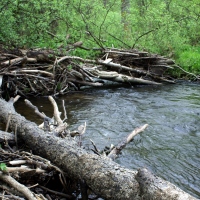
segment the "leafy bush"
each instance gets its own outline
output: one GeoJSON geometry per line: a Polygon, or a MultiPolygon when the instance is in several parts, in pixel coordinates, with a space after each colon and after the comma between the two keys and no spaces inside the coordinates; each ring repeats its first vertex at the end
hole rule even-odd
{"type": "Polygon", "coordinates": [[[200,47],[191,47],[190,49],[186,50],[184,50],[177,55],[177,59],[176,60],[178,64],[188,71],[191,71],[195,73],[200,73],[200,47]]]}
{"type": "MultiPolygon", "coordinates": [[[[6,0],[0,6],[0,43],[12,46],[23,47],[45,47],[56,48],[62,44],[65,46],[81,40],[87,48],[98,47],[113,46],[117,48],[135,48],[165,55],[176,59],[180,65],[189,70],[193,70],[199,73],[199,52],[198,48],[200,43],[200,24],[199,15],[200,11],[199,0],[193,0],[189,1],[185,0],[169,1],[148,0],[144,1],[116,0],[81,0],[71,0],[67,1],[61,0],[42,0],[38,1],[28,0],[23,1],[19,0],[10,1],[6,0]],[[66,39],[67,34],[71,36],[66,39]]],[[[71,54],[86,57],[91,56],[95,56],[96,52],[88,51],[77,49],[71,54]]]]}

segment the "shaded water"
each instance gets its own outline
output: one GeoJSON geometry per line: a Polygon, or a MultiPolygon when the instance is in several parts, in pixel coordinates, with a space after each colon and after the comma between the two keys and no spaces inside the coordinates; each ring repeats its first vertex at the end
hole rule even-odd
{"type": "MultiPolygon", "coordinates": [[[[71,130],[75,129],[86,121],[87,123],[87,130],[84,139],[84,145],[88,148],[92,148],[89,138],[93,140],[98,148],[103,149],[105,145],[116,144],[120,141],[135,128],[148,123],[149,125],[145,131],[135,137],[134,141],[127,145],[117,160],[118,163],[132,169],[137,169],[141,167],[147,167],[157,175],[177,185],[194,196],[200,199],[200,89],[199,85],[187,84],[177,84],[175,85],[160,86],[158,87],[148,86],[129,88],[121,88],[117,87],[107,88],[103,88],[96,90],[89,89],[83,92],[71,94],[67,96],[63,96],[56,100],[62,111],[62,99],[65,100],[68,118],[68,123],[71,130]]],[[[47,114],[52,116],[52,107],[47,98],[33,98],[31,101],[47,114]]],[[[38,117],[34,115],[32,111],[24,107],[20,101],[16,106],[18,111],[30,119],[39,123],[38,117]]]]}

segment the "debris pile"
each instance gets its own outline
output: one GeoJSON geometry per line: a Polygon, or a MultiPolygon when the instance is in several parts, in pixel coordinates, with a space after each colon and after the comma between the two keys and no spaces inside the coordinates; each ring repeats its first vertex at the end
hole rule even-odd
{"type": "Polygon", "coordinates": [[[171,70],[175,64],[173,60],[155,54],[151,54],[147,52],[139,51],[135,49],[129,50],[124,50],[112,48],[105,49],[101,49],[101,58],[95,60],[89,59],[84,59],[80,57],[70,56],[68,50],[64,53],[60,50],[35,49],[33,50],[22,50],[18,49],[10,50],[0,49],[0,84],[3,95],[13,96],[17,94],[22,96],[35,95],[54,95],[63,94],[71,90],[79,90],[81,86],[101,86],[105,83],[101,80],[110,80],[115,82],[119,82],[131,84],[154,84],[158,85],[164,83],[162,82],[174,83],[174,81],[167,73],[169,69],[171,70]]]}

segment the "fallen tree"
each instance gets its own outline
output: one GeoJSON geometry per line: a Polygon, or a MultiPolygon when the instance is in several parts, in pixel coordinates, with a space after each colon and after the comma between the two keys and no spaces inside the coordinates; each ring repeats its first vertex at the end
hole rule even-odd
{"type": "MultiPolygon", "coordinates": [[[[84,181],[90,189],[103,198],[116,200],[121,199],[127,200],[131,199],[141,200],[145,199],[164,200],[195,200],[195,198],[181,190],[171,183],[155,176],[146,169],[142,169],[135,171],[125,168],[119,165],[106,156],[102,156],[90,153],[85,150],[78,145],[77,141],[70,136],[69,135],[63,139],[42,130],[34,123],[27,120],[22,116],[16,112],[13,105],[13,101],[6,102],[6,101],[0,98],[0,118],[3,122],[8,124],[10,129],[16,132],[18,138],[22,139],[28,148],[35,153],[51,161],[55,165],[62,169],[70,178],[84,181]]],[[[129,141],[131,136],[135,135],[134,131],[122,144],[117,146],[114,150],[114,152],[120,151],[122,147],[129,141]]],[[[56,116],[59,126],[65,125],[59,118],[57,107],[54,104],[54,114],[56,116]]],[[[111,155],[110,157],[114,156],[112,151],[111,155]]],[[[35,199],[34,197],[29,199],[35,199]]],[[[54,101],[52,101],[53,105],[54,101]]]]}

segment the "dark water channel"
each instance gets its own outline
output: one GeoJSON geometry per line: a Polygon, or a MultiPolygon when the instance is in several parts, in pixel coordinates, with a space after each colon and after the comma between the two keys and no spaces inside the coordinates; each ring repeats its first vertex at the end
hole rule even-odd
{"type": "MultiPolygon", "coordinates": [[[[148,128],[142,133],[136,136],[133,142],[129,144],[117,160],[118,163],[132,169],[137,169],[141,167],[147,167],[157,175],[177,185],[194,196],[200,198],[200,85],[184,83],[185,84],[168,85],[156,87],[148,86],[129,88],[115,87],[101,88],[97,90],[88,89],[82,92],[71,94],[57,98],[56,100],[61,110],[62,100],[64,98],[67,111],[69,128],[72,130],[87,121],[87,130],[84,139],[84,145],[88,148],[92,148],[89,139],[93,140],[98,148],[103,149],[105,145],[116,144],[120,141],[135,128],[148,123],[148,128]]],[[[35,98],[30,100],[47,114],[52,116],[52,107],[47,98],[35,98]]],[[[26,108],[22,102],[18,102],[16,106],[18,111],[32,120],[39,123],[38,117],[34,115],[32,111],[26,108]]]]}

